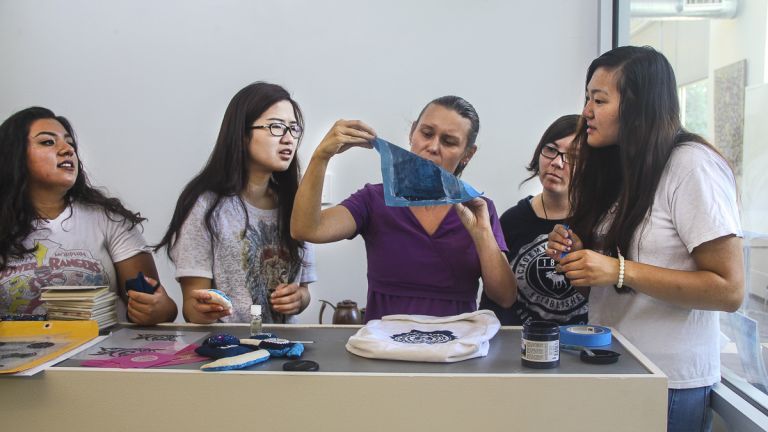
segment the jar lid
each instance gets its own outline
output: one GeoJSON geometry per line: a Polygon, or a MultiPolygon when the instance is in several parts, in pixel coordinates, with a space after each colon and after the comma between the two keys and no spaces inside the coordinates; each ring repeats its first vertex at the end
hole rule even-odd
{"type": "Polygon", "coordinates": [[[261,305],[260,305],[254,304],[256,305],[251,305],[250,311],[251,315],[261,315],[262,313],[261,305]]]}

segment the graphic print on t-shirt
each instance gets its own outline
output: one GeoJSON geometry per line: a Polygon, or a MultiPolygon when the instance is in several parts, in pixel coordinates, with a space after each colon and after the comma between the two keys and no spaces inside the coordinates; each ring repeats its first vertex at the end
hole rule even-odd
{"type": "MultiPolygon", "coordinates": [[[[300,263],[290,261],[288,253],[280,247],[277,224],[258,220],[256,228],[249,224],[246,230],[243,245],[243,263],[246,274],[246,283],[254,304],[269,305],[268,297],[280,283],[295,283],[300,267],[300,263]]],[[[264,322],[271,323],[285,323],[285,317],[270,307],[263,307],[264,322]]]]}
{"type": "Polygon", "coordinates": [[[39,298],[43,287],[59,285],[82,285],[86,286],[101,285],[110,286],[109,278],[100,260],[96,259],[89,250],[73,249],[65,249],[58,243],[45,239],[35,241],[37,248],[33,254],[26,255],[20,260],[13,260],[7,268],[0,272],[0,286],[8,288],[0,290],[0,311],[11,313],[46,313],[39,298]]]}
{"type": "Polygon", "coordinates": [[[547,234],[541,234],[531,242],[521,247],[511,265],[518,284],[518,303],[523,302],[530,311],[538,315],[538,317],[528,315],[524,308],[515,308],[523,323],[532,319],[553,320],[559,322],[566,322],[577,316],[587,314],[587,306],[586,299],[577,291],[573,288],[565,276],[555,271],[556,262],[545,254],[547,239],[547,234]]]}
{"type": "Polygon", "coordinates": [[[397,334],[391,336],[391,339],[397,342],[411,344],[427,344],[429,345],[447,343],[458,338],[449,330],[421,331],[413,328],[410,332],[397,334]]]}

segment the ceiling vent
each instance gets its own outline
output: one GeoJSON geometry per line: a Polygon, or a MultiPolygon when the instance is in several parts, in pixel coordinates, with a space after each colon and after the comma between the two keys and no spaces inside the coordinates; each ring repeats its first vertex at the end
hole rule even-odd
{"type": "Polygon", "coordinates": [[[727,19],[736,17],[738,6],[738,0],[632,0],[630,3],[630,14],[632,18],[653,18],[660,19],[665,18],[669,19],[702,18],[722,18],[727,19]]]}

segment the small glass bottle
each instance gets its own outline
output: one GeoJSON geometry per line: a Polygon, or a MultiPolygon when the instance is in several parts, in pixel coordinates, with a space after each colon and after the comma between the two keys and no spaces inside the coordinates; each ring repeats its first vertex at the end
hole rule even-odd
{"type": "Polygon", "coordinates": [[[250,335],[254,336],[262,333],[262,309],[261,305],[252,305],[250,310],[251,316],[250,331],[250,335]]]}

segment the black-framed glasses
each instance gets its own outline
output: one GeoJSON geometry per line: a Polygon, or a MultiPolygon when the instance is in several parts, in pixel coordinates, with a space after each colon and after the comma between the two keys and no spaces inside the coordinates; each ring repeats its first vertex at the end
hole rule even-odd
{"type": "Polygon", "coordinates": [[[287,125],[282,123],[271,123],[266,125],[261,125],[251,126],[251,129],[268,129],[271,135],[278,137],[283,137],[286,133],[290,132],[291,136],[295,138],[299,138],[303,132],[303,129],[300,125],[296,124],[287,125]]]}
{"type": "Polygon", "coordinates": [[[541,155],[548,159],[553,160],[560,156],[564,164],[568,164],[572,161],[566,152],[562,152],[558,150],[558,148],[553,145],[547,144],[542,147],[541,151],[541,155]]]}

